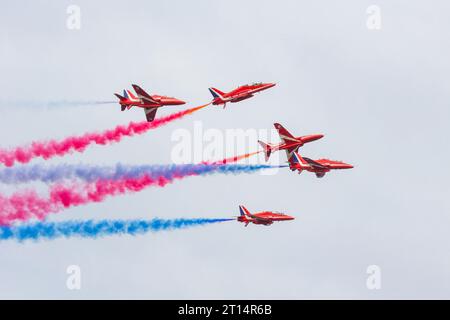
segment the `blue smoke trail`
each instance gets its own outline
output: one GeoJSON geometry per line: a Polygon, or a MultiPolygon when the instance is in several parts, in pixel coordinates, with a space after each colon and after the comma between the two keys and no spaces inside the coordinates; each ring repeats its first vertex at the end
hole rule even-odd
{"type": "Polygon", "coordinates": [[[31,240],[54,239],[63,237],[67,238],[71,237],[92,238],[114,235],[138,235],[153,232],[168,230],[182,229],[189,227],[199,226],[234,220],[229,218],[223,219],[162,219],[157,218],[150,220],[108,220],[92,221],[94,220],[82,221],[48,222],[40,222],[29,224],[14,226],[0,226],[0,240],[19,240],[17,241],[31,240]]]}
{"type": "Polygon", "coordinates": [[[137,178],[148,174],[151,178],[163,177],[171,179],[177,176],[194,175],[200,175],[216,173],[229,174],[249,173],[260,170],[283,167],[284,166],[261,165],[229,164],[182,164],[178,165],[174,164],[168,165],[125,165],[120,163],[113,166],[72,165],[66,164],[49,167],[37,164],[28,166],[7,168],[0,169],[0,182],[6,184],[25,183],[35,181],[39,181],[47,183],[53,182],[65,179],[78,179],[89,182],[95,181],[99,179],[110,180],[116,180],[122,178],[137,178]]]}

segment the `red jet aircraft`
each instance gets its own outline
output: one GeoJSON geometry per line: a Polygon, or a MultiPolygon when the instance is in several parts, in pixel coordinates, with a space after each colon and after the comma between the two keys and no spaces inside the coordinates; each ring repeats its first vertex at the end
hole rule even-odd
{"type": "Polygon", "coordinates": [[[294,152],[293,156],[289,160],[289,166],[292,171],[298,170],[299,175],[303,170],[315,173],[318,178],[322,178],[325,174],[331,170],[338,169],[349,169],[353,168],[353,166],[340,161],[336,161],[327,159],[322,159],[314,160],[301,156],[298,152],[294,152]]]}
{"type": "Polygon", "coordinates": [[[237,217],[237,221],[245,223],[246,228],[249,223],[264,225],[271,225],[275,221],[281,221],[294,220],[294,217],[286,215],[282,213],[270,212],[268,211],[252,214],[242,205],[239,206],[240,212],[240,216],[237,217]]]}
{"type": "Polygon", "coordinates": [[[288,161],[294,152],[297,152],[298,149],[305,144],[322,138],[324,136],[321,134],[317,134],[295,137],[279,123],[274,123],[274,126],[278,132],[279,136],[282,141],[281,143],[275,145],[268,143],[267,144],[261,141],[258,141],[263,148],[265,153],[265,159],[267,162],[270,156],[273,151],[286,150],[288,161]]]}
{"type": "Polygon", "coordinates": [[[224,105],[223,108],[225,108],[227,102],[235,103],[249,98],[253,97],[254,93],[262,91],[272,87],[276,85],[275,83],[252,83],[254,84],[249,84],[241,86],[227,93],[225,93],[215,88],[209,88],[209,90],[213,96],[212,105],[224,105]]]}
{"type": "Polygon", "coordinates": [[[150,95],[137,85],[133,84],[133,87],[137,95],[137,97],[133,95],[132,91],[126,90],[123,91],[123,97],[115,92],[115,96],[119,98],[119,103],[121,106],[121,110],[129,109],[134,106],[144,108],[145,114],[148,122],[152,122],[156,115],[157,109],[163,106],[170,105],[181,105],[187,102],[171,97],[156,95],[150,95]]]}

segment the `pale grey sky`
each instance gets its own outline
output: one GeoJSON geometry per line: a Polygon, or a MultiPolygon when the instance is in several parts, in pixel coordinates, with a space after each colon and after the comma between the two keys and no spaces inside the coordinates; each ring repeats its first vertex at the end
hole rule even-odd
{"type": "MultiPolygon", "coordinates": [[[[169,163],[173,143],[170,139],[175,128],[193,129],[193,120],[201,120],[205,128],[229,129],[234,128],[271,128],[273,122],[281,122],[295,134],[324,133],[324,138],[303,148],[305,156],[337,158],[356,165],[353,170],[334,172],[321,179],[306,173],[299,176],[286,170],[276,175],[217,176],[190,178],[162,189],[151,188],[138,194],[110,198],[105,202],[67,210],[49,219],[54,220],[103,218],[212,217],[237,214],[238,204],[245,204],[251,211],[280,210],[297,217],[295,221],[266,227],[248,226],[232,223],[136,237],[111,237],[94,240],[72,239],[19,244],[11,241],[0,243],[0,298],[269,298],[450,298],[449,202],[450,154],[448,148],[450,46],[448,42],[450,4],[446,1],[211,1],[16,1],[5,4],[0,12],[0,86],[2,90],[1,104],[0,133],[2,147],[20,145],[31,141],[110,128],[118,124],[143,120],[143,113],[137,110],[121,113],[116,105],[48,108],[13,102],[68,100],[113,100],[112,93],[137,82],[151,92],[174,95],[195,106],[211,99],[207,88],[213,85],[225,90],[250,81],[275,81],[279,85],[251,99],[224,109],[212,107],[168,126],[108,147],[91,147],[85,153],[52,159],[47,164],[70,163],[110,164],[122,163],[169,163]],[[82,290],[73,292],[66,288],[66,268],[73,263],[82,269],[82,290]],[[366,267],[377,264],[382,270],[382,290],[366,289],[366,267]],[[66,7],[72,3],[81,7],[81,31],[66,29],[66,7]],[[367,7],[373,3],[381,8],[382,29],[378,31],[366,29],[367,7]]],[[[25,186],[0,186],[0,191],[8,194],[25,186]]]]}

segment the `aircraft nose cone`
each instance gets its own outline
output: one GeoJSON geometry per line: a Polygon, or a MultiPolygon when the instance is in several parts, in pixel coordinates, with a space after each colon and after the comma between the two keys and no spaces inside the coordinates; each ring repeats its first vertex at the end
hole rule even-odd
{"type": "Polygon", "coordinates": [[[186,102],[182,100],[176,99],[175,98],[175,103],[179,105],[187,104],[186,103],[186,102]]]}
{"type": "Polygon", "coordinates": [[[343,170],[344,169],[349,169],[354,168],[354,166],[350,164],[344,163],[342,165],[343,170]]]}
{"type": "Polygon", "coordinates": [[[312,141],[317,140],[318,140],[324,137],[324,135],[322,134],[313,134],[315,135],[311,135],[311,139],[312,141]]]}
{"type": "Polygon", "coordinates": [[[310,135],[301,137],[301,141],[302,140],[305,142],[311,142],[322,138],[325,136],[322,134],[312,134],[314,135],[310,135]]]}
{"type": "Polygon", "coordinates": [[[274,87],[276,84],[277,83],[267,83],[266,86],[268,88],[274,87]]]}

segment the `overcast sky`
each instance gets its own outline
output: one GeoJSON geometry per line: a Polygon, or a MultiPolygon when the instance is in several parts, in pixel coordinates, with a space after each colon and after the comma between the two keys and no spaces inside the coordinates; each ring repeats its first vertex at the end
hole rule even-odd
{"type": "MultiPolygon", "coordinates": [[[[7,147],[103,129],[145,118],[141,109],[120,113],[118,104],[45,108],[47,101],[114,100],[112,94],[136,82],[151,93],[168,94],[187,101],[191,107],[211,100],[207,87],[213,86],[226,91],[244,83],[257,81],[276,82],[277,86],[239,104],[205,109],[180,121],[138,137],[127,138],[114,146],[89,148],[86,152],[46,161],[48,165],[66,163],[108,164],[123,163],[171,163],[172,135],[177,128],[194,130],[194,121],[200,121],[204,129],[269,129],[278,121],[296,135],[323,133],[326,137],[303,148],[303,154],[312,158],[327,157],[354,164],[355,169],[328,173],[322,180],[307,172],[299,175],[283,169],[276,175],[239,175],[189,178],[161,189],[151,188],[137,194],[114,197],[100,203],[70,209],[53,216],[48,220],[136,218],[220,217],[238,215],[238,204],[245,204],[250,211],[277,210],[295,216],[296,220],[267,227],[252,225],[246,228],[236,222],[148,235],[17,243],[10,241],[0,243],[0,298],[162,298],[297,298],[450,298],[449,125],[450,22],[448,1],[264,1],[9,1],[0,12],[0,85],[1,89],[0,146],[7,147]],[[82,273],[82,290],[66,289],[66,267],[78,264],[82,273]],[[372,264],[381,267],[381,290],[368,290],[366,268],[372,264]],[[366,25],[368,6],[375,4],[381,9],[381,30],[369,30],[366,25]],[[81,8],[81,30],[69,30],[66,25],[70,3],[81,8]]],[[[0,186],[1,193],[9,194],[28,186],[0,186]]],[[[38,184],[39,191],[46,195],[46,187],[38,184]]],[[[171,113],[163,109],[158,115],[171,113]]]]}

